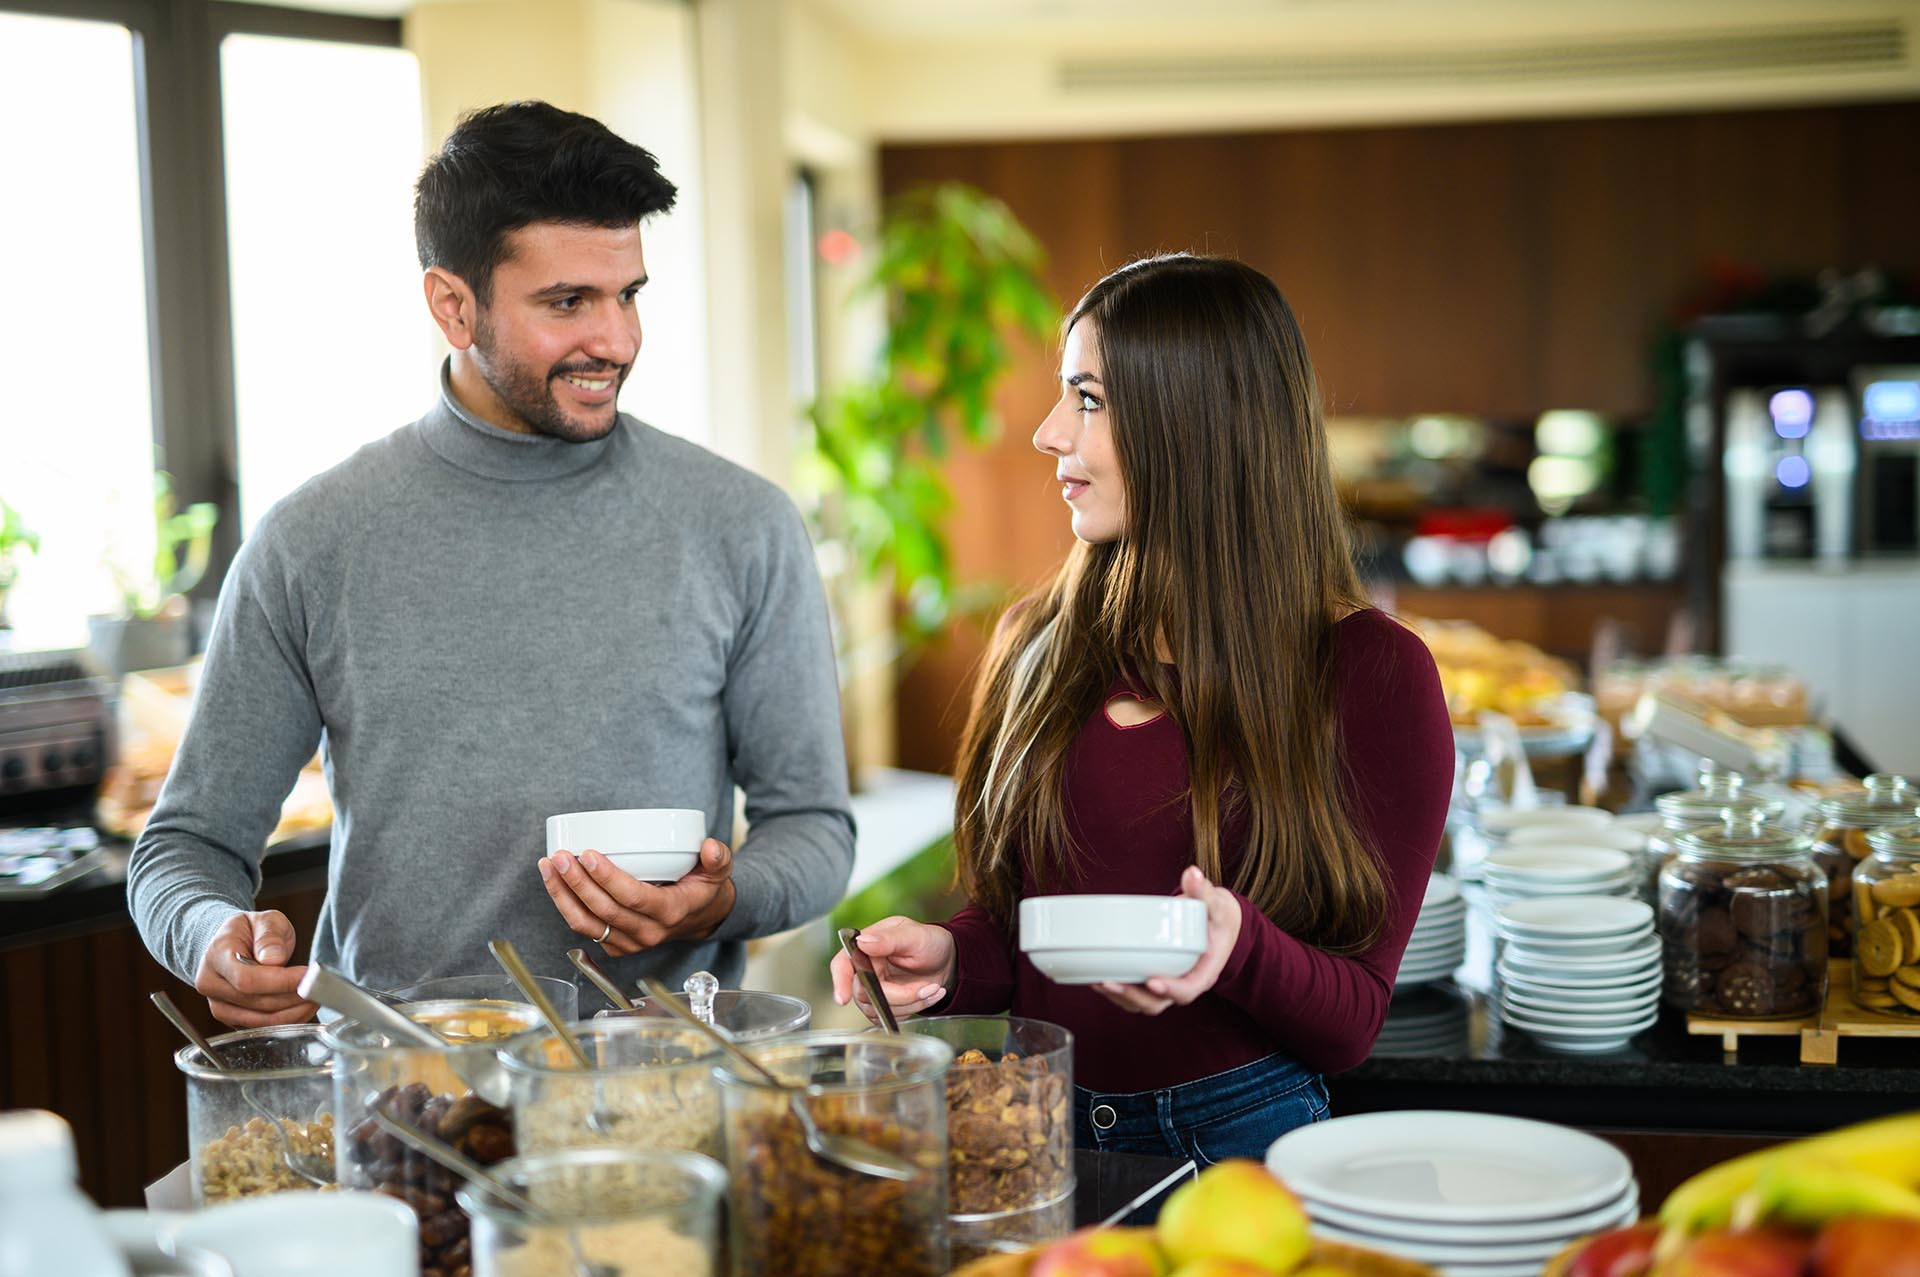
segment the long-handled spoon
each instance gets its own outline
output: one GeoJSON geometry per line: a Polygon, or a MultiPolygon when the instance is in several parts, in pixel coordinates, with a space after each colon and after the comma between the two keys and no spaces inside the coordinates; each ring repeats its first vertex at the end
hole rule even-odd
{"type": "Polygon", "coordinates": [[[717,1043],[730,1059],[750,1076],[787,1094],[790,1108],[802,1128],[808,1148],[824,1160],[856,1172],[904,1182],[924,1173],[921,1167],[902,1156],[855,1137],[825,1132],[818,1127],[808,1104],[805,1089],[785,1083],[739,1047],[721,1031],[697,1018],[689,1008],[681,1005],[661,982],[648,978],[641,982],[651,999],[717,1043]]]}
{"type": "MultiPolygon", "coordinates": [[[[382,1130],[451,1171],[475,1184],[484,1192],[512,1206],[533,1223],[549,1227],[561,1227],[560,1223],[518,1190],[452,1146],[407,1122],[376,1109],[371,1116],[382,1130]]],[[[618,1270],[610,1266],[592,1263],[585,1256],[575,1232],[570,1227],[565,1234],[578,1277],[614,1277],[618,1270]]]]}
{"type": "Polygon", "coordinates": [[[399,1043],[448,1052],[451,1067],[476,1095],[500,1107],[507,1103],[510,1085],[503,1068],[496,1063],[491,1051],[480,1050],[469,1044],[451,1042],[355,983],[317,963],[310,963],[298,987],[299,995],[337,1013],[367,1025],[399,1043]]]}
{"type": "MultiPolygon", "coordinates": [[[[284,1163],[292,1173],[318,1187],[330,1187],[335,1183],[334,1168],[330,1160],[294,1149],[287,1131],[277,1116],[265,1108],[253,1091],[250,1082],[241,1082],[238,1087],[241,1098],[267,1125],[279,1143],[284,1163]]],[[[228,1072],[238,1072],[184,1015],[165,991],[150,994],[152,1002],[161,1012],[201,1053],[205,1059],[217,1069],[228,1072]]]]}
{"type": "MultiPolygon", "coordinates": [[[[539,984],[510,940],[497,938],[488,942],[488,950],[523,994],[534,1004],[551,1032],[558,1037],[582,1070],[593,1072],[598,1068],[539,984]]],[[[605,1109],[604,1093],[597,1079],[594,1085],[594,1102],[585,1117],[587,1128],[599,1135],[611,1137],[617,1134],[614,1115],[605,1109]]]]}
{"type": "Polygon", "coordinates": [[[879,979],[870,957],[859,948],[857,941],[860,934],[858,928],[841,928],[838,932],[839,941],[851,964],[856,977],[865,992],[883,1029],[888,1033],[898,1035],[901,1031],[897,1020],[883,993],[879,979]]]}
{"type": "Polygon", "coordinates": [[[567,951],[567,957],[575,968],[606,997],[615,1009],[621,1011],[631,1011],[635,1009],[633,1002],[598,964],[580,948],[574,948],[567,951]]]}

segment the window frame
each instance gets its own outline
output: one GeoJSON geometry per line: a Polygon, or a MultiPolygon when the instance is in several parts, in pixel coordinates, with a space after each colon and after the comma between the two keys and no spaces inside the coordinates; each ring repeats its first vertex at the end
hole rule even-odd
{"type": "Polygon", "coordinates": [[[401,20],[213,0],[0,0],[0,12],[115,23],[131,31],[154,444],[161,464],[171,475],[178,502],[212,501],[220,510],[207,572],[192,596],[215,597],[241,538],[239,477],[220,60],[221,44],[228,35],[250,34],[391,47],[402,47],[401,20]]]}

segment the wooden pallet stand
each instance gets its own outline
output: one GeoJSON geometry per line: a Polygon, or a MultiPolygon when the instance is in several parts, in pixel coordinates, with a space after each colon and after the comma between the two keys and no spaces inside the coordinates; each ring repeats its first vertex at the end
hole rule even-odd
{"type": "Polygon", "coordinates": [[[1885,1014],[1858,1005],[1853,998],[1851,964],[1847,959],[1831,960],[1827,1001],[1821,1015],[1773,1020],[1745,1020],[1689,1014],[1687,1024],[1689,1035],[1721,1037],[1724,1051],[1730,1056],[1736,1054],[1741,1037],[1799,1036],[1799,1057],[1802,1064],[1831,1065],[1837,1063],[1839,1043],[1842,1038],[1920,1038],[1920,1019],[1885,1014]]]}

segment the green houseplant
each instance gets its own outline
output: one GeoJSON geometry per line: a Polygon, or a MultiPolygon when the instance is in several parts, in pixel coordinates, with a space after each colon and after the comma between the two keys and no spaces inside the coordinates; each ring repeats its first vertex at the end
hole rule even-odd
{"type": "Polygon", "coordinates": [[[192,654],[191,622],[185,596],[204,576],[220,511],[214,503],[193,503],[184,510],[177,509],[170,474],[156,469],[153,492],[155,539],[153,557],[135,565],[111,560],[109,566],[122,602],[119,616],[90,618],[91,646],[98,659],[117,676],[132,670],[172,666],[186,661],[192,654]]]}
{"type": "Polygon", "coordinates": [[[964,588],[956,582],[944,526],[953,500],[940,469],[954,431],[968,444],[985,445],[996,439],[1001,425],[992,407],[993,390],[1010,364],[1014,339],[1049,340],[1061,312],[1042,276],[1044,252],[1003,203],[963,184],[951,183],[908,190],[889,205],[879,227],[874,262],[859,288],[885,296],[887,332],[871,375],[835,387],[808,407],[809,440],[800,457],[800,481],[814,496],[812,515],[817,542],[838,548],[852,581],[887,590],[894,600],[892,641],[880,647],[885,660],[896,660],[937,635],[951,618],[998,594],[990,587],[964,588]]]}
{"type": "Polygon", "coordinates": [[[3,499],[0,499],[0,629],[7,629],[6,610],[6,598],[18,575],[17,557],[22,554],[37,554],[40,544],[39,536],[26,525],[20,513],[3,499]]]}

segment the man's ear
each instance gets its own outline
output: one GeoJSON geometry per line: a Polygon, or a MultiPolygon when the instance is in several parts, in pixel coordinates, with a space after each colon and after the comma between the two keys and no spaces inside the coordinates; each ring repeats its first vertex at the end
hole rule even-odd
{"type": "Polygon", "coordinates": [[[436,265],[427,269],[423,278],[424,293],[431,314],[443,332],[449,345],[457,350],[466,350],[475,343],[478,304],[472,289],[460,277],[436,265]]]}

